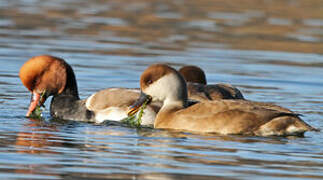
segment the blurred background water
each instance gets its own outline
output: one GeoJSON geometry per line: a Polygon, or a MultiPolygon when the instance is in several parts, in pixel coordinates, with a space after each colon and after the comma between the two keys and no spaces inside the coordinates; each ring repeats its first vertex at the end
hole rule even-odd
{"type": "Polygon", "coordinates": [[[19,69],[26,60],[35,55],[50,54],[64,58],[71,65],[75,71],[81,97],[85,98],[98,90],[110,87],[139,87],[138,79],[141,73],[148,65],[159,62],[167,63],[176,68],[190,64],[197,65],[204,69],[209,83],[226,82],[237,86],[247,99],[276,103],[302,114],[304,121],[323,130],[323,0],[237,0],[233,1],[217,0],[138,0],[134,1],[122,0],[0,0],[0,179],[185,179],[323,179],[323,132],[307,132],[304,138],[271,138],[232,136],[198,135],[149,129],[137,129],[116,125],[98,125],[76,122],[51,120],[47,109],[44,120],[29,119],[24,117],[28,106],[30,95],[17,77],[19,69]]]}

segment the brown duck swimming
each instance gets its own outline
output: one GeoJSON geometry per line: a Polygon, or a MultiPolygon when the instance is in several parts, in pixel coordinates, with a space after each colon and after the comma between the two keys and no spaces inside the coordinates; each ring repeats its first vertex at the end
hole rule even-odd
{"type": "MultiPolygon", "coordinates": [[[[269,136],[279,136],[302,135],[307,131],[317,130],[304,122],[298,115],[289,110],[285,111],[278,108],[271,108],[265,103],[261,103],[242,100],[223,100],[203,101],[187,107],[187,89],[185,81],[178,71],[164,64],[155,64],[147,68],[142,74],[140,79],[141,95],[134,107],[138,107],[137,105],[148,100],[152,102],[157,101],[162,101],[163,105],[156,117],[154,124],[154,128],[167,129],[172,129],[202,133],[235,134],[246,135],[269,136]]],[[[133,109],[129,113],[133,113],[137,110],[133,109]]]]}

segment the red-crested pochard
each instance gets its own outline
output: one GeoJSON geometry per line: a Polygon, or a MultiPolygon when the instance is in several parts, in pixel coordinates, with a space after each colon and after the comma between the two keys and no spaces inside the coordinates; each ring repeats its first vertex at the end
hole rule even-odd
{"type": "MultiPolygon", "coordinates": [[[[83,100],[80,100],[75,76],[72,67],[62,59],[57,57],[46,55],[41,55],[30,59],[21,67],[19,76],[23,84],[32,94],[32,96],[28,111],[26,116],[30,116],[37,106],[42,106],[49,96],[53,96],[50,106],[50,113],[52,117],[61,119],[83,121],[100,123],[106,120],[113,120],[118,121],[127,117],[128,108],[139,96],[140,90],[121,88],[110,88],[102,90],[83,100]]],[[[153,105],[144,110],[144,114],[142,118],[142,125],[152,125],[158,108],[153,105]]]]}
{"type": "MultiPolygon", "coordinates": [[[[264,136],[277,136],[302,135],[307,131],[317,130],[300,119],[299,115],[288,110],[284,111],[279,108],[271,108],[272,105],[267,106],[266,103],[260,103],[251,101],[239,100],[224,100],[202,101],[188,107],[187,102],[188,97],[186,84],[184,79],[179,72],[165,64],[155,64],[147,68],[141,75],[140,80],[141,95],[133,108],[137,108],[139,103],[149,100],[152,102],[157,101],[164,102],[156,117],[154,124],[154,128],[167,129],[172,129],[203,133],[234,134],[264,136]]],[[[137,111],[134,109],[130,109],[129,115],[137,111]]]]}
{"type": "Polygon", "coordinates": [[[242,94],[238,89],[233,86],[229,84],[220,83],[218,84],[211,84],[207,85],[207,82],[205,74],[203,70],[196,66],[190,65],[188,66],[183,66],[183,67],[179,69],[180,74],[183,76],[187,83],[188,93],[189,100],[190,99],[200,101],[208,100],[227,99],[244,99],[243,95],[242,94]]]}

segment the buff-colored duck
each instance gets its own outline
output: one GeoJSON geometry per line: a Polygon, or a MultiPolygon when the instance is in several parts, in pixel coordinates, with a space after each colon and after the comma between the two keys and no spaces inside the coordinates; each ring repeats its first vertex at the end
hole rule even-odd
{"type": "Polygon", "coordinates": [[[238,89],[233,86],[229,84],[220,83],[218,84],[208,84],[207,86],[207,82],[206,77],[204,71],[200,68],[196,66],[191,65],[189,66],[183,66],[183,67],[179,69],[180,74],[183,76],[187,83],[188,93],[189,100],[190,99],[200,101],[208,100],[229,99],[244,99],[243,95],[242,94],[238,89]]]}
{"type": "MultiPolygon", "coordinates": [[[[37,106],[43,104],[49,96],[53,96],[50,106],[50,113],[52,117],[56,118],[81,121],[101,123],[105,120],[112,120],[117,121],[121,120],[127,116],[128,107],[139,97],[140,91],[135,89],[115,88],[110,88],[102,90],[83,100],[79,98],[78,90],[75,76],[72,67],[60,58],[47,55],[41,55],[30,59],[21,67],[19,75],[23,84],[32,94],[32,96],[28,111],[26,116],[30,116],[37,106]]],[[[153,104],[152,106],[148,106],[142,118],[142,125],[148,125],[153,124],[156,113],[159,108],[153,104]]]]}
{"type": "Polygon", "coordinates": [[[141,95],[136,104],[129,114],[136,112],[137,105],[150,99],[152,102],[159,101],[164,103],[157,115],[154,124],[154,128],[167,129],[172,129],[203,133],[235,134],[246,135],[269,136],[273,135],[278,136],[303,135],[305,131],[317,130],[300,119],[298,115],[290,111],[282,111],[278,108],[270,108],[264,103],[260,103],[242,100],[225,100],[203,101],[187,107],[187,89],[185,81],[178,71],[164,64],[156,64],[147,68],[142,74],[140,79],[141,95]]]}

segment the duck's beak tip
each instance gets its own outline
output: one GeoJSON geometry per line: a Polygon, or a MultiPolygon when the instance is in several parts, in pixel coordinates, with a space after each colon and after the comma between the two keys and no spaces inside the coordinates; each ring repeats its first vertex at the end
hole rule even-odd
{"type": "Polygon", "coordinates": [[[25,116],[28,117],[30,117],[31,112],[28,111],[25,116]]]}
{"type": "Polygon", "coordinates": [[[35,92],[33,92],[31,98],[28,110],[26,114],[26,117],[30,117],[30,116],[34,110],[35,110],[39,103],[43,103],[39,101],[41,101],[41,97],[40,94],[39,94],[35,92]]]}

